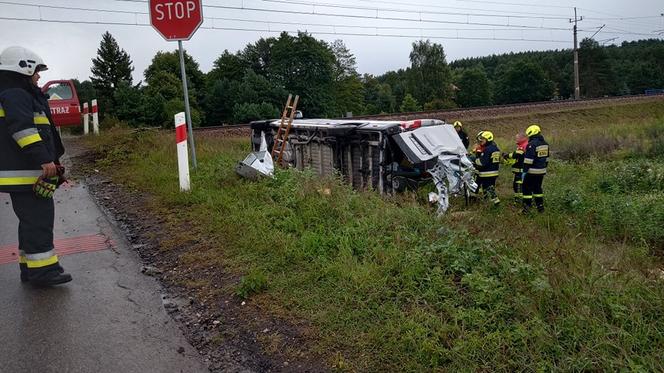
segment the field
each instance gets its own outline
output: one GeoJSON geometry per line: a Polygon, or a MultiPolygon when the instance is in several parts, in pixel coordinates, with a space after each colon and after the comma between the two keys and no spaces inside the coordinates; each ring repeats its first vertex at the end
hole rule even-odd
{"type": "MultiPolygon", "coordinates": [[[[306,327],[305,343],[286,355],[320,357],[328,368],[346,371],[406,371],[623,370],[664,371],[664,186],[664,101],[620,106],[477,121],[464,123],[470,134],[489,128],[497,135],[500,148],[510,152],[514,134],[535,120],[541,125],[554,153],[544,184],[547,212],[524,217],[517,206],[511,206],[511,174],[505,166],[498,183],[503,205],[495,210],[482,201],[466,206],[457,198],[446,216],[438,218],[422,192],[384,198],[370,191],[357,192],[335,179],[320,179],[310,172],[279,171],[274,179],[251,183],[234,175],[234,164],[248,153],[249,139],[207,135],[198,137],[199,169],[193,173],[193,192],[179,194],[172,133],[116,129],[85,141],[96,157],[96,168],[127,188],[149,196],[151,209],[163,226],[162,254],[175,256],[175,273],[188,274],[169,278],[209,304],[228,295],[247,302],[265,316],[306,327]],[[219,272],[234,274],[219,283],[219,272]],[[189,242],[185,250],[179,242],[189,242]]],[[[279,350],[285,336],[275,332],[257,340],[268,354],[279,350]]]]}

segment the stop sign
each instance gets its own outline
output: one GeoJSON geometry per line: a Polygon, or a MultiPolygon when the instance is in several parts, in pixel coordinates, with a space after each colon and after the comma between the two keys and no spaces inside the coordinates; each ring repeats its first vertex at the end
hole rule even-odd
{"type": "Polygon", "coordinates": [[[202,0],[149,0],[150,16],[151,25],[168,41],[189,40],[203,22],[202,9],[202,0]]]}

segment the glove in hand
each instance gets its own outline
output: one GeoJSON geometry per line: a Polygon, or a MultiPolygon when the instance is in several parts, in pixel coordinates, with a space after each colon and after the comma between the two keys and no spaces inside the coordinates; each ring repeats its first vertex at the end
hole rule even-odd
{"type": "Polygon", "coordinates": [[[67,182],[67,178],[65,176],[65,167],[60,164],[56,164],[58,180],[57,183],[57,187],[67,182]]]}
{"type": "Polygon", "coordinates": [[[33,190],[37,197],[49,199],[52,198],[57,187],[57,185],[41,178],[40,177],[33,186],[33,190]]]}

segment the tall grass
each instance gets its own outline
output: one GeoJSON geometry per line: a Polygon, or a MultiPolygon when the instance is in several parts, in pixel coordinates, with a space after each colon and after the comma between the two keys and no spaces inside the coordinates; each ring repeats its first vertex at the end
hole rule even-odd
{"type": "MultiPolygon", "coordinates": [[[[524,218],[516,206],[493,210],[480,203],[465,207],[457,200],[449,214],[441,219],[415,193],[385,199],[372,192],[357,192],[335,178],[321,179],[309,172],[278,171],[275,178],[254,183],[235,176],[232,166],[247,152],[248,140],[199,138],[200,167],[193,175],[193,192],[184,195],[178,191],[171,135],[110,133],[90,144],[100,154],[98,163],[122,182],[151,193],[170,220],[196,222],[196,231],[207,244],[181,254],[181,263],[192,269],[224,268],[246,275],[239,284],[228,284],[229,291],[259,304],[269,312],[311,322],[317,343],[309,348],[329,357],[329,364],[339,369],[366,371],[406,371],[625,370],[664,371],[664,286],[654,254],[661,250],[664,203],[663,169],[657,137],[646,134],[661,123],[650,117],[634,134],[639,146],[619,146],[606,153],[587,152],[572,160],[553,160],[545,182],[548,213],[524,218]],[[187,206],[187,214],[176,213],[174,208],[187,206]]],[[[509,170],[503,170],[499,191],[508,195],[509,170]]],[[[556,150],[559,139],[555,137],[551,147],[556,150]]],[[[506,144],[511,141],[506,135],[499,140],[506,144]]],[[[579,128],[585,115],[579,114],[579,128]]]]}

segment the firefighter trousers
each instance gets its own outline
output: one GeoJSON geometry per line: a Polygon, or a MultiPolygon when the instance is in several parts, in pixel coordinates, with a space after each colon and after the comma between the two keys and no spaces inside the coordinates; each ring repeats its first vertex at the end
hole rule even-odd
{"type": "Polygon", "coordinates": [[[518,173],[514,172],[513,186],[514,196],[515,200],[519,202],[522,200],[523,192],[523,183],[522,176],[521,172],[518,173]]]}
{"type": "Polygon", "coordinates": [[[52,198],[40,198],[31,192],[10,192],[13,210],[19,221],[18,233],[19,249],[19,261],[22,279],[38,279],[50,275],[52,271],[63,272],[54,251],[53,238],[54,216],[54,202],[52,198]]]}
{"type": "Polygon", "coordinates": [[[494,205],[499,205],[500,201],[497,195],[495,188],[496,181],[498,177],[496,175],[491,177],[478,177],[477,180],[479,187],[483,192],[486,197],[490,198],[494,205]]]}
{"type": "Polygon", "coordinates": [[[526,174],[523,181],[523,197],[524,210],[528,210],[531,206],[534,199],[535,204],[537,208],[540,212],[544,210],[544,196],[542,186],[544,175],[542,174],[526,174]]]}

